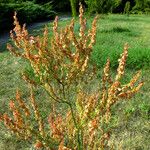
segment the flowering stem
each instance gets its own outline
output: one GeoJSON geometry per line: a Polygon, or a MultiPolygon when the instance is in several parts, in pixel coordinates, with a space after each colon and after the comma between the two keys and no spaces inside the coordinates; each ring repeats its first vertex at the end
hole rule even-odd
{"type": "Polygon", "coordinates": [[[64,103],[68,105],[71,111],[71,115],[76,129],[77,129],[77,136],[78,146],[78,150],[82,150],[83,148],[82,136],[80,135],[82,135],[81,132],[82,132],[77,123],[75,115],[73,109],[72,104],[70,103],[66,100],[62,100],[61,98],[57,99],[52,96],[48,90],[47,91],[48,93],[51,98],[55,101],[59,103],[64,103]]]}

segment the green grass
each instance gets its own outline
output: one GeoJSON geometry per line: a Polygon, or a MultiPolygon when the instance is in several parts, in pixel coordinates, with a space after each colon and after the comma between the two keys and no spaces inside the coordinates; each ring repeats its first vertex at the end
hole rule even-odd
{"type": "MultiPolygon", "coordinates": [[[[122,144],[123,149],[128,150],[148,150],[150,147],[149,141],[150,137],[149,133],[150,123],[150,117],[149,119],[150,111],[150,90],[149,92],[150,86],[150,80],[149,76],[150,70],[144,70],[142,73],[142,78],[145,82],[145,84],[140,92],[129,101],[127,100],[121,103],[118,103],[114,108],[114,117],[116,122],[114,122],[114,126],[113,130],[112,141],[117,144],[117,143],[121,142],[122,144]]],[[[133,70],[129,70],[127,69],[125,77],[126,81],[127,80],[133,76],[133,70]]]]}
{"type": "Polygon", "coordinates": [[[121,15],[108,15],[99,20],[98,26],[97,39],[97,43],[94,50],[93,59],[98,65],[100,67],[104,64],[107,58],[109,57],[111,61],[112,67],[116,67],[118,62],[117,61],[118,57],[122,51],[124,43],[128,43],[130,48],[129,51],[129,55],[127,63],[127,67],[131,69],[134,67],[134,68],[138,69],[145,68],[149,68],[150,66],[150,36],[149,32],[150,28],[150,17],[148,16],[134,16],[134,15],[129,17],[121,15]]]}
{"type": "MultiPolygon", "coordinates": [[[[102,16],[98,23],[97,42],[94,48],[92,59],[101,69],[105,63],[107,58],[109,57],[111,61],[112,70],[114,74],[115,73],[114,69],[118,64],[117,60],[121,53],[123,48],[124,43],[128,42],[130,47],[129,52],[129,57],[127,63],[127,68],[125,77],[123,83],[129,80],[137,69],[142,69],[142,78],[145,82],[145,84],[141,91],[130,101],[125,101],[116,105],[113,109],[112,137],[110,143],[114,143],[116,145],[115,149],[119,149],[119,145],[122,145],[123,150],[149,150],[150,146],[149,142],[150,136],[149,132],[150,130],[150,89],[150,36],[149,32],[150,28],[150,16],[142,15],[132,15],[129,17],[121,15],[109,15],[107,16],[102,16]]],[[[23,92],[23,96],[26,100],[29,95],[27,86],[21,78],[21,74],[26,66],[26,62],[9,54],[10,53],[6,50],[0,53],[0,113],[3,113],[8,110],[8,100],[14,98],[16,89],[18,86],[23,92]]],[[[0,125],[0,150],[27,150],[31,149],[32,145],[17,139],[8,132],[2,127],[0,125]]],[[[50,112],[50,103],[47,96],[42,97],[44,92],[42,89],[37,89],[36,93],[38,101],[41,107],[42,116],[46,118],[46,114],[50,112]]],[[[32,31],[36,35],[40,33],[41,35],[41,27],[32,31]]],[[[67,21],[62,21],[59,25],[63,26],[69,22],[67,21]]],[[[74,29],[78,31],[79,27],[77,23],[74,29]]],[[[52,22],[47,26],[52,30],[52,22]]],[[[88,21],[91,22],[91,17],[88,21]]],[[[89,26],[89,23],[86,25],[89,26]]]]}

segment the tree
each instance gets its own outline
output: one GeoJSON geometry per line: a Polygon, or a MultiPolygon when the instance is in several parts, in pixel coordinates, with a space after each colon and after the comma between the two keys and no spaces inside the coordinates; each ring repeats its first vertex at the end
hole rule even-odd
{"type": "Polygon", "coordinates": [[[72,12],[72,16],[75,17],[77,16],[76,5],[76,0],[70,0],[70,3],[72,12]]]}
{"type": "Polygon", "coordinates": [[[135,13],[142,12],[150,12],[150,0],[135,0],[135,6],[133,8],[133,12],[137,12],[135,13]]]}

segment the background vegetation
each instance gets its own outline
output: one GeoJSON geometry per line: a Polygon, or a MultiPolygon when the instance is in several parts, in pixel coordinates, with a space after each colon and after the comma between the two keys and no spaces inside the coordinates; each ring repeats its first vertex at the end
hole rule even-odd
{"type": "Polygon", "coordinates": [[[125,12],[129,14],[129,12],[134,14],[149,13],[150,11],[150,0],[99,0],[64,0],[66,1],[58,0],[9,0],[0,0],[0,29],[3,29],[12,25],[12,17],[14,13],[14,11],[17,11],[20,22],[24,22],[28,23],[39,20],[50,18],[52,19],[55,14],[54,12],[71,12],[72,9],[72,15],[75,16],[77,15],[78,6],[79,2],[81,2],[85,5],[87,13],[89,14],[94,13],[123,13],[125,12]],[[126,12],[125,10],[126,4],[130,4],[129,10],[126,12]]]}
{"type": "Polygon", "coordinates": [[[1,29],[5,29],[10,27],[11,26],[12,26],[13,19],[13,15],[16,10],[18,17],[21,23],[27,22],[25,23],[30,23],[34,21],[37,21],[49,18],[54,16],[54,11],[52,11],[52,5],[49,3],[48,3],[41,5],[35,3],[31,1],[22,2],[18,1],[18,2],[16,1],[12,2],[14,1],[9,2],[5,1],[6,2],[0,3],[0,25],[1,29]]]}

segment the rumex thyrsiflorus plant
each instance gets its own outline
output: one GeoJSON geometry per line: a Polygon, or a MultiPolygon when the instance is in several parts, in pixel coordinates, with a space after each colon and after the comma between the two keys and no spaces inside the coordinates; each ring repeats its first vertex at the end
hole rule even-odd
{"type": "Polygon", "coordinates": [[[17,90],[16,95],[16,99],[10,101],[9,105],[12,113],[12,117],[6,113],[1,116],[1,120],[7,128],[18,136],[26,140],[32,141],[36,149],[40,148],[53,149],[80,149],[78,150],[86,149],[90,150],[105,149],[108,147],[108,142],[111,134],[109,126],[111,119],[111,109],[113,105],[122,100],[131,98],[136,93],[137,93],[143,84],[142,82],[138,83],[137,82],[140,76],[140,71],[126,84],[122,84],[121,81],[125,71],[125,66],[128,54],[128,45],[126,44],[119,60],[119,67],[118,65],[116,76],[112,77],[110,70],[110,60],[108,59],[105,66],[104,65],[103,74],[100,80],[97,76],[98,68],[90,62],[90,58],[96,38],[96,24],[98,17],[96,16],[93,21],[90,29],[87,32],[86,25],[86,20],[83,15],[83,9],[81,4],[80,7],[79,21],[80,27],[79,34],[75,33],[74,28],[74,19],[71,20],[71,23],[62,29],[58,28],[58,17],[55,18],[53,29],[53,35],[50,41],[49,36],[49,32],[46,26],[44,30],[43,36],[30,36],[25,26],[21,27],[18,21],[15,12],[14,21],[15,28],[10,33],[12,40],[15,44],[8,44],[8,48],[15,56],[24,58],[24,59],[28,60],[34,72],[34,77],[32,78],[25,73],[23,75],[23,79],[29,83],[30,87],[30,99],[31,107],[27,105],[21,97],[21,92],[17,90]],[[67,106],[64,112],[57,111],[57,105],[53,105],[53,110],[47,117],[47,121],[43,120],[40,114],[40,106],[37,105],[34,94],[33,89],[35,85],[43,87],[49,95],[50,101],[52,100],[67,106]],[[99,84],[95,84],[95,80],[99,82],[99,84]],[[31,113],[33,109],[34,115],[31,113]]]}

